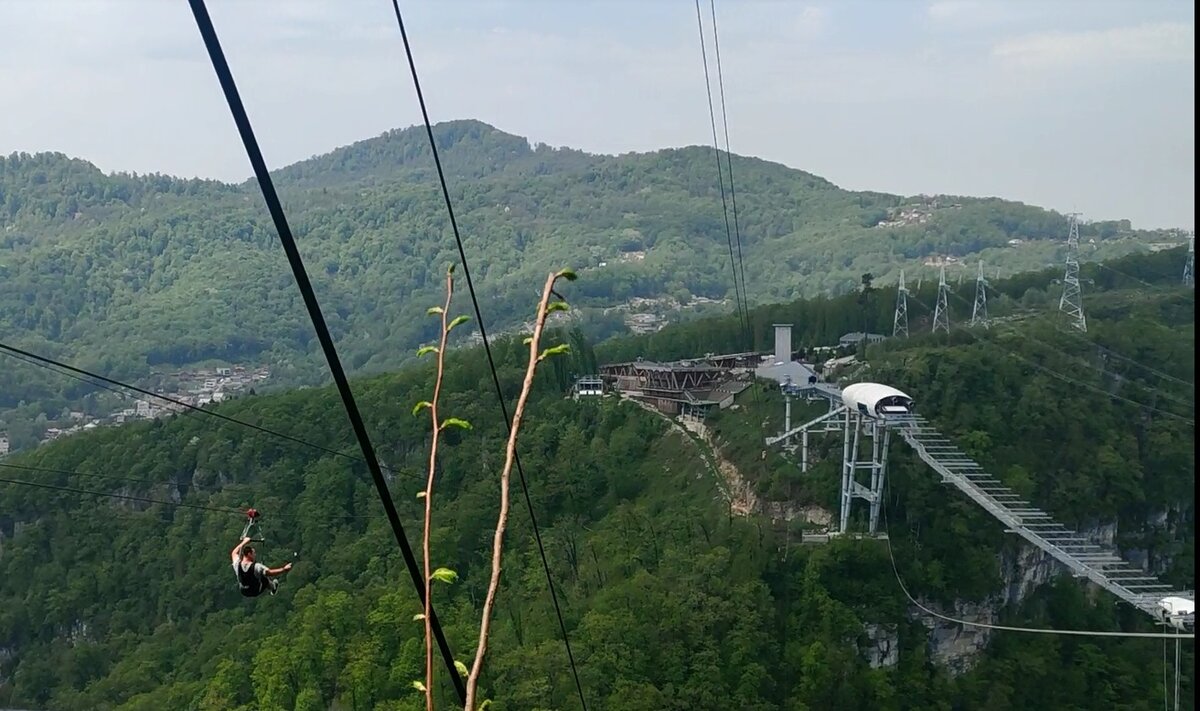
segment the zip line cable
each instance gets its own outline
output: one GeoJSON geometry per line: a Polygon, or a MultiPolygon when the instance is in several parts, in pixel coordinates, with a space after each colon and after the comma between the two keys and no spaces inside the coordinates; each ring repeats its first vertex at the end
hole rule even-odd
{"type": "MultiPolygon", "coordinates": [[[[178,482],[118,476],[77,471],[0,462],[0,467],[16,470],[93,478],[131,483],[139,483],[154,486],[166,485],[170,486],[198,488],[189,482],[178,482]]],[[[262,493],[248,488],[235,485],[226,485],[218,488],[219,491],[230,491],[234,493],[251,493],[255,494],[262,493]]]]}
{"type": "MultiPolygon", "coordinates": [[[[94,473],[0,462],[0,468],[29,472],[34,472],[120,481],[158,485],[190,486],[190,484],[170,481],[160,481],[94,473]]],[[[335,516],[322,516],[320,520],[339,520],[374,519],[374,516],[366,515],[346,514],[335,516]]],[[[312,518],[301,514],[275,512],[269,512],[269,519],[289,519],[312,518]]],[[[232,489],[228,486],[221,486],[220,491],[230,491],[234,493],[263,493],[250,490],[244,490],[232,489]]],[[[169,506],[180,506],[180,503],[158,501],[169,506]]],[[[110,495],[97,492],[90,492],[99,495],[110,495]]],[[[245,510],[238,509],[244,514],[245,510]]]]}
{"type": "Polygon", "coordinates": [[[928,608],[913,597],[904,583],[898,570],[891,544],[887,521],[887,506],[883,511],[884,538],[896,581],[908,601],[929,615],[960,625],[1003,631],[1073,636],[1169,639],[1194,639],[1194,634],[1124,632],[1063,629],[1035,628],[1000,625],[963,620],[942,614],[928,608]]]}
{"type": "MultiPolygon", "coordinates": [[[[58,375],[61,375],[93,387],[105,390],[115,394],[124,400],[128,400],[131,396],[126,392],[93,380],[88,379],[74,374],[68,371],[59,370],[33,359],[20,354],[4,350],[0,350],[0,354],[27,364],[47,370],[58,375]]],[[[0,343],[0,349],[5,347],[3,343],[0,343]]]]}
{"type": "MultiPolygon", "coordinates": [[[[178,507],[245,516],[245,510],[228,507],[216,507],[184,503],[179,503],[144,497],[125,495],[108,492],[100,492],[50,484],[4,478],[0,478],[0,483],[5,483],[43,489],[127,500],[153,504],[178,507]]],[[[0,464],[1,468],[9,465],[0,464]]]]}
{"type": "MultiPolygon", "coordinates": [[[[707,61],[707,52],[700,5],[700,0],[695,0],[696,14],[701,46],[702,62],[704,71],[709,112],[713,138],[714,156],[717,163],[718,186],[720,194],[735,294],[735,302],[743,332],[743,339],[751,336],[744,296],[738,289],[739,282],[737,264],[734,253],[733,240],[728,205],[724,185],[723,167],[722,169],[709,71],[707,61]]],[[[748,350],[753,350],[753,343],[751,342],[748,350]]],[[[741,290],[745,290],[744,282],[741,290]]]]}
{"type": "MultiPolygon", "coordinates": [[[[194,17],[277,231],[347,414],[410,574],[419,599],[425,599],[425,582],[405,533],[375,452],[331,336],[272,180],[218,39],[204,0],[188,0],[194,17]]],[[[430,607],[429,621],[449,674],[461,703],[465,703],[465,687],[455,665],[455,660],[435,611],[430,607]]]]}
{"type": "MultiPolygon", "coordinates": [[[[445,175],[411,47],[398,1],[392,0],[392,5],[400,33],[439,181],[441,190],[459,255],[473,308],[481,336],[499,405],[505,421],[507,431],[511,433],[512,424],[493,356],[470,271],[461,234],[453,208],[445,175]]],[[[560,631],[566,650],[574,681],[583,710],[587,711],[587,704],[555,587],[553,582],[548,559],[530,496],[528,486],[519,455],[514,450],[514,462],[532,526],[560,631]]]]}
{"type": "MultiPolygon", "coordinates": [[[[723,81],[723,75],[715,8],[715,0],[710,0],[710,5],[716,64],[718,77],[719,93],[725,142],[726,162],[728,171],[730,195],[738,262],[741,277],[743,297],[743,308],[751,339],[754,335],[750,323],[748,296],[748,288],[745,274],[735,189],[733,173],[725,95],[723,81]]],[[[754,345],[752,340],[748,349],[754,351],[754,345]]]]}
{"type": "MultiPolygon", "coordinates": [[[[86,383],[90,382],[71,373],[76,373],[98,381],[90,384],[128,398],[126,393],[107,387],[105,383],[163,401],[185,409],[185,413],[198,413],[244,427],[325,453],[358,462],[366,463],[364,458],[323,446],[202,407],[190,404],[186,402],[108,377],[91,372],[75,366],[0,342],[0,353],[11,356],[28,363],[86,383]]],[[[409,473],[383,467],[388,472],[399,475],[414,476],[409,473]]]]}

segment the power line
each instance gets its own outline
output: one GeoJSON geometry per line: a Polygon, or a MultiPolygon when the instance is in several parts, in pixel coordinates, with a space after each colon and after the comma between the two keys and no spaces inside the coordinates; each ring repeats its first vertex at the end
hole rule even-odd
{"type": "MultiPolygon", "coordinates": [[[[742,293],[738,292],[738,269],[734,254],[733,239],[724,184],[723,169],[721,163],[710,77],[707,62],[707,53],[703,27],[700,0],[695,0],[696,14],[701,45],[702,59],[713,140],[714,155],[717,163],[718,186],[720,193],[735,293],[735,303],[742,326],[744,339],[750,335],[749,319],[744,296],[745,286],[742,282],[742,293]]],[[[749,349],[754,350],[751,342],[749,349]]]]}
{"type": "Polygon", "coordinates": [[[1163,379],[1172,381],[1181,385],[1194,388],[1194,382],[1190,382],[1157,370],[1139,361],[1121,354],[1080,335],[1081,341],[1102,351],[1108,355],[1137,366],[1152,374],[1156,375],[1163,379]]]}
{"type": "MultiPolygon", "coordinates": [[[[748,299],[748,288],[744,270],[744,264],[736,199],[736,193],[732,168],[732,154],[730,148],[729,134],[719,40],[715,7],[715,0],[710,0],[710,5],[716,64],[717,68],[722,119],[725,140],[726,162],[729,176],[730,196],[733,219],[734,233],[737,246],[738,265],[741,277],[743,300],[743,309],[745,313],[747,331],[751,330],[748,299]]],[[[752,340],[748,345],[748,350],[754,349],[752,340]]],[[[747,337],[752,339],[752,331],[747,337]]]]}
{"type": "MultiPolygon", "coordinates": [[[[423,119],[441,190],[462,266],[473,308],[482,339],[497,398],[507,429],[511,434],[512,424],[505,400],[470,271],[461,234],[454,211],[427,107],[407,32],[397,0],[391,0],[423,119]]],[[[583,710],[587,710],[587,704],[555,587],[553,581],[547,556],[519,455],[514,450],[514,460],[545,576],[576,688],[583,710]]]]}
{"type": "MultiPolygon", "coordinates": [[[[207,10],[204,0],[188,0],[199,30],[257,179],[328,364],[369,470],[400,548],[419,598],[424,600],[425,592],[424,580],[406,536],[366,428],[322,313],[267,167],[207,10]]],[[[465,703],[465,689],[452,653],[435,612],[430,608],[430,622],[449,673],[461,702],[465,703]]]]}
{"type": "MultiPolygon", "coordinates": [[[[1062,332],[1070,337],[1075,338],[1078,343],[1085,344],[1090,347],[1094,347],[1110,355],[1139,367],[1162,378],[1174,381],[1188,387],[1194,387],[1193,383],[1169,375],[1103,346],[1091,340],[1085,335],[1068,330],[1062,332]]],[[[1011,331],[1029,340],[1034,341],[1066,357],[1079,362],[1088,367],[1103,373],[1108,371],[1087,361],[1081,357],[1051,345],[1047,342],[1030,336],[1019,330],[1011,331]]],[[[1174,395],[1142,383],[1144,388],[1165,398],[1190,407],[1193,403],[1174,395]]],[[[964,304],[968,302],[957,293],[953,296],[964,304]]]]}
{"type": "MultiPolygon", "coordinates": [[[[992,345],[1002,349],[1012,357],[1022,361],[1052,376],[1065,382],[1092,390],[1105,396],[1120,400],[1194,425],[1194,419],[1185,417],[1151,405],[1109,392],[1096,386],[1072,378],[1022,356],[1012,349],[1002,346],[998,341],[982,338],[971,331],[965,331],[972,339],[992,345]]],[[[1067,357],[1076,358],[1064,352],[1058,351],[1067,357]]],[[[1085,361],[1080,361],[1089,367],[1096,368],[1085,361]]],[[[965,302],[962,298],[955,295],[955,297],[965,302]]],[[[928,309],[922,303],[922,307],[928,309]]],[[[1019,335],[1025,336],[1018,331],[1019,335]]]]}

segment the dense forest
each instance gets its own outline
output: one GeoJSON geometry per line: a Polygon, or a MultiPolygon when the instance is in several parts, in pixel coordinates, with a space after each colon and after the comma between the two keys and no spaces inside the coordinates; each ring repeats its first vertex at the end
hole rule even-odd
{"type": "MultiPolygon", "coordinates": [[[[120,378],[146,380],[151,373],[203,361],[269,365],[276,387],[325,383],[324,368],[256,185],[104,173],[87,162],[57,154],[16,154],[0,158],[0,329],[6,341],[120,378]]],[[[733,295],[724,219],[708,149],[697,147],[609,157],[534,144],[476,121],[453,121],[435,128],[490,331],[513,330],[523,322],[530,281],[546,269],[570,264],[584,276],[571,295],[581,327],[596,338],[622,332],[630,309],[675,321],[732,308],[733,295]]],[[[1008,274],[1059,263],[1067,219],[1058,213],[999,199],[906,197],[844,190],[815,176],[766,161],[735,156],[741,242],[750,303],[852,293],[866,271],[884,284],[905,267],[910,280],[933,278],[925,259],[951,255],[950,279],[973,275],[976,258],[1008,274]]],[[[332,329],[351,372],[379,373],[404,364],[417,344],[434,336],[419,306],[437,298],[436,266],[457,258],[423,132],[405,128],[278,170],[277,185],[332,329]]],[[[116,406],[107,396],[74,381],[9,360],[0,370],[0,419],[31,422],[71,407],[99,411],[116,406]]],[[[1126,221],[1083,225],[1084,260],[1101,259],[1181,240],[1176,233],[1134,231],[1126,221]]],[[[479,333],[463,328],[458,344],[479,333]]]]}
{"type": "MultiPolygon", "coordinates": [[[[981,652],[948,664],[942,631],[909,608],[889,561],[889,550],[906,585],[927,604],[951,611],[983,605],[1001,621],[1038,627],[1151,630],[1145,616],[1064,576],[1015,596],[1011,579],[1022,545],[897,446],[884,510],[891,542],[841,539],[826,545],[798,545],[804,523],[781,526],[767,515],[734,515],[715,458],[731,462],[763,499],[830,508],[836,493],[836,464],[824,457],[808,475],[762,442],[783,420],[777,392],[762,385],[708,422],[717,450],[641,408],[616,398],[574,401],[563,396],[571,374],[592,359],[641,354],[658,359],[737,349],[744,338],[730,318],[716,318],[585,349],[539,376],[519,448],[589,709],[1158,709],[1164,703],[1164,645],[1158,641],[996,633],[981,652]]],[[[5,471],[4,477],[213,507],[255,505],[264,512],[266,562],[296,561],[278,596],[247,601],[238,596],[227,558],[242,521],[225,513],[0,484],[0,705],[62,709],[421,709],[424,699],[410,684],[424,674],[420,608],[363,466],[255,431],[195,414],[82,434],[6,461],[61,473],[5,471]]],[[[1054,327],[1051,275],[1034,273],[996,284],[994,327],[884,342],[861,353],[868,375],[914,393],[922,412],[1004,480],[1062,518],[1084,528],[1116,522],[1118,547],[1173,583],[1194,587],[1194,409],[1182,383],[1194,383],[1194,291],[1170,285],[1172,253],[1114,262],[1088,273],[1090,329],[1086,336],[1054,327]]],[[[438,591],[438,610],[458,658],[469,659],[484,588],[504,433],[485,360],[472,348],[450,355],[442,397],[444,410],[475,425],[444,436],[432,548],[460,579],[438,591]]],[[[579,708],[524,504],[516,503],[484,690],[495,710],[579,708]]],[[[421,474],[428,458],[426,427],[412,405],[428,396],[432,375],[427,364],[354,382],[407,529],[419,530],[421,474]]],[[[218,411],[342,452],[354,442],[332,388],[237,398],[218,411]]],[[[894,296],[863,289],[857,294],[760,308],[752,314],[761,339],[772,321],[795,321],[803,346],[858,321],[882,329],[894,296]]],[[[510,399],[519,388],[524,349],[515,337],[496,344],[501,381],[510,399]]],[[[1186,644],[1183,665],[1184,698],[1192,699],[1193,648],[1186,644]]],[[[439,707],[450,708],[453,694],[440,673],[439,707]]]]}

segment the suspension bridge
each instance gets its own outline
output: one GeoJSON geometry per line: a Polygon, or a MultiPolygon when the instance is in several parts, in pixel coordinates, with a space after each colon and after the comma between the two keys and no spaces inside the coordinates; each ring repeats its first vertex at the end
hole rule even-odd
{"type": "Polygon", "coordinates": [[[904,440],[927,466],[1005,526],[1005,532],[1018,535],[1065,566],[1075,577],[1084,578],[1160,622],[1189,630],[1194,628],[1194,591],[1178,590],[1077,531],[1063,525],[987,471],[913,409],[911,398],[892,387],[873,383],[858,383],[841,390],[827,382],[807,387],[790,387],[790,394],[829,399],[830,410],[817,418],[765,440],[770,446],[799,435],[804,440],[801,468],[808,469],[807,435],[811,432],[843,432],[840,533],[847,533],[851,505],[855,498],[869,502],[868,533],[876,533],[886,472],[888,451],[892,432],[904,440]],[[869,459],[859,455],[861,443],[868,438],[872,440],[869,459]],[[857,481],[859,471],[870,471],[869,485],[857,481]]]}

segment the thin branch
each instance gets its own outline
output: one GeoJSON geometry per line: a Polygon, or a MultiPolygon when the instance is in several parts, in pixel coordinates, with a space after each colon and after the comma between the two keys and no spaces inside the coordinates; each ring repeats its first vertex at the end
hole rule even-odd
{"type": "Polygon", "coordinates": [[[541,358],[539,345],[548,313],[547,307],[556,281],[561,277],[574,278],[574,274],[565,271],[550,274],[545,283],[539,303],[533,333],[529,341],[529,358],[521,392],[516,405],[507,443],[505,464],[501,476],[501,502],[493,543],[492,570],[481,620],[479,641],[474,660],[467,679],[465,711],[474,711],[476,693],[486,651],[491,618],[500,579],[503,540],[509,511],[509,488],[510,476],[515,457],[517,438],[526,403],[533,384],[536,368],[541,358]]]}
{"type": "Polygon", "coordinates": [[[430,541],[432,503],[437,451],[441,428],[438,416],[438,406],[444,371],[444,357],[449,333],[448,318],[453,292],[453,268],[446,272],[446,295],[445,304],[441,312],[441,331],[439,347],[437,351],[437,365],[433,396],[429,408],[433,429],[428,474],[424,495],[425,504],[423,540],[425,593],[424,598],[424,619],[426,651],[426,687],[425,691],[427,711],[434,711],[433,693],[434,689],[433,648],[431,616],[432,576],[430,541]]]}

